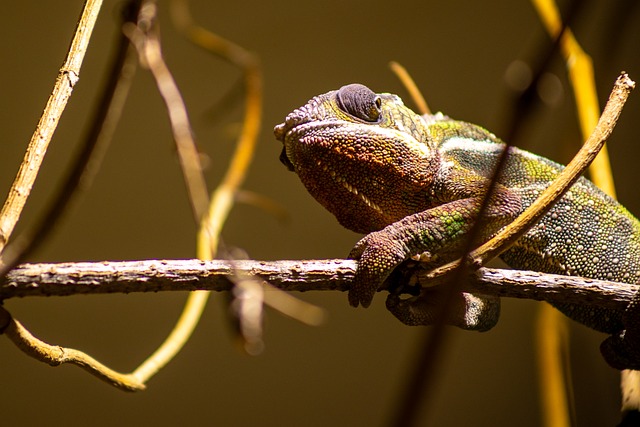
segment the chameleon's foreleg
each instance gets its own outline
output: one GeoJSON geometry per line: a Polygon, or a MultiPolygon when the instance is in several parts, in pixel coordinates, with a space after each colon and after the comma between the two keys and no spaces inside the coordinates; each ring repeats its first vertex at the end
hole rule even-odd
{"type": "MultiPolygon", "coordinates": [[[[358,242],[348,257],[358,260],[358,266],[352,287],[349,293],[349,301],[352,306],[369,306],[376,291],[387,279],[392,271],[404,261],[418,254],[424,257],[433,256],[432,263],[441,260],[454,259],[463,250],[466,239],[478,213],[481,197],[469,197],[453,201],[406,217],[376,232],[370,233],[358,242]]],[[[493,201],[483,218],[482,234],[478,239],[484,241],[517,216],[521,207],[518,199],[513,197],[512,193],[500,187],[493,197],[493,201]]],[[[399,302],[398,307],[407,305],[399,302]]],[[[460,301],[460,307],[464,306],[464,302],[460,301]]],[[[464,320],[460,320],[459,324],[465,324],[464,320]]],[[[431,306],[430,302],[423,307],[431,306]]],[[[418,310],[419,304],[413,308],[418,310]]]]}

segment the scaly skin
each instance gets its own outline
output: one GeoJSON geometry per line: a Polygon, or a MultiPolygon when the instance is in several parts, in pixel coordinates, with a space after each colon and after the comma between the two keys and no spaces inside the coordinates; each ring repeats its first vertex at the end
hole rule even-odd
{"type": "MultiPolygon", "coordinates": [[[[355,84],[313,98],[305,105],[293,111],[273,132],[284,145],[280,160],[291,170],[296,172],[309,192],[347,228],[367,235],[351,250],[350,257],[359,261],[349,299],[350,305],[368,307],[376,291],[390,276],[397,266],[415,256],[435,266],[460,256],[466,235],[474,221],[496,161],[504,145],[491,133],[475,125],[450,119],[440,114],[421,116],[408,109],[396,95],[376,94],[364,86],[355,84]]],[[[582,177],[570,190],[541,220],[500,257],[515,268],[609,280],[635,284],[640,277],[640,223],[622,206],[582,177]]],[[[563,167],[548,159],[511,147],[508,160],[484,218],[479,244],[487,240],[521,213],[558,175],[563,167]]],[[[639,345],[640,327],[630,311],[640,311],[635,303],[625,313],[588,306],[555,304],[566,315],[592,328],[613,335],[602,347],[607,362],[618,368],[640,368],[639,345]]],[[[499,299],[460,293],[445,321],[465,329],[488,330],[498,321],[499,299]]],[[[433,324],[441,291],[432,288],[421,291],[419,296],[403,300],[393,291],[387,299],[387,306],[402,322],[413,325],[433,324]]]]}

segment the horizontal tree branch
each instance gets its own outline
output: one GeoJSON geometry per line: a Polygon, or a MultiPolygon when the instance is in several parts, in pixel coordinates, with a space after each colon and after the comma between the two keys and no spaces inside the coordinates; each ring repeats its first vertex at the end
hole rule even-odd
{"type": "MultiPolygon", "coordinates": [[[[232,285],[230,279],[234,277],[256,276],[283,290],[290,291],[304,291],[349,290],[357,265],[356,261],[339,259],[293,261],[289,260],[269,261],[241,260],[237,261],[219,260],[208,261],[192,260],[153,260],[135,261],[23,264],[12,270],[0,285],[0,300],[16,297],[43,296],[61,296],[87,294],[204,290],[219,291],[229,290],[232,285]]],[[[639,288],[637,285],[527,271],[482,268],[460,287],[461,291],[504,297],[532,299],[551,302],[558,301],[593,305],[621,310],[625,308],[639,288]]]]}

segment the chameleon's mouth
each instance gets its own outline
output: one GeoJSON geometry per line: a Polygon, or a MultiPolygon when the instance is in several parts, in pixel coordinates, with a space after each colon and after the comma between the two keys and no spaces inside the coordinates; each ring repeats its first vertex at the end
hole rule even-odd
{"type": "Polygon", "coordinates": [[[293,163],[287,154],[286,144],[285,141],[287,133],[294,128],[296,124],[285,121],[285,122],[275,126],[274,131],[275,138],[279,141],[283,143],[283,147],[279,157],[280,162],[286,166],[289,171],[294,171],[294,165],[293,163]]]}
{"type": "MultiPolygon", "coordinates": [[[[297,137],[290,136],[297,133],[304,134],[307,129],[305,125],[308,125],[311,120],[302,117],[298,114],[295,114],[298,110],[286,117],[286,121],[274,127],[274,136],[278,141],[282,142],[283,146],[279,159],[290,171],[295,171],[295,164],[287,149],[294,149],[300,142],[297,137]],[[289,140],[293,137],[293,141],[289,140]]],[[[312,127],[317,128],[321,126],[317,124],[313,124],[312,127]]]]}
{"type": "Polygon", "coordinates": [[[286,146],[283,146],[282,150],[279,157],[280,162],[286,166],[289,171],[294,172],[295,170],[293,163],[292,163],[287,154],[286,150],[286,146]]]}

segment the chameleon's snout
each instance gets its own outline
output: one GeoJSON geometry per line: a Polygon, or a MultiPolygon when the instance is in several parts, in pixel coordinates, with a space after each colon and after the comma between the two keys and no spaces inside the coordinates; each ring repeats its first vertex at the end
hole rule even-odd
{"type": "Polygon", "coordinates": [[[287,115],[284,122],[274,127],[274,134],[276,139],[284,143],[287,133],[295,127],[302,124],[306,123],[312,120],[313,118],[304,106],[295,110],[287,115]]]}
{"type": "Polygon", "coordinates": [[[291,130],[297,126],[312,121],[304,105],[303,106],[295,110],[286,117],[284,122],[275,126],[274,131],[275,138],[279,141],[283,143],[283,147],[279,159],[290,171],[294,171],[294,165],[287,152],[287,135],[291,130]]]}
{"type": "Polygon", "coordinates": [[[276,139],[282,142],[284,142],[284,137],[286,132],[285,127],[286,123],[282,123],[277,125],[274,127],[274,134],[276,139]]]}

